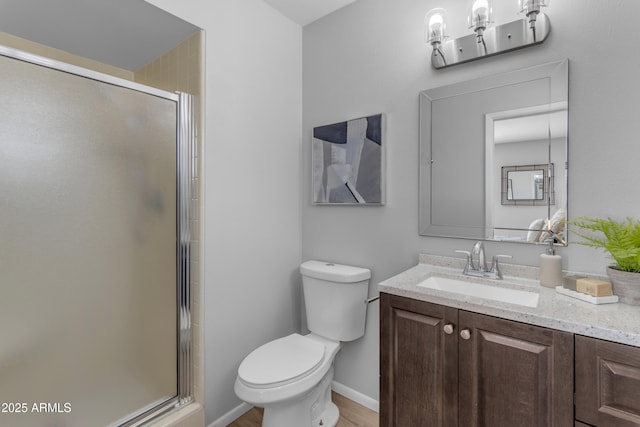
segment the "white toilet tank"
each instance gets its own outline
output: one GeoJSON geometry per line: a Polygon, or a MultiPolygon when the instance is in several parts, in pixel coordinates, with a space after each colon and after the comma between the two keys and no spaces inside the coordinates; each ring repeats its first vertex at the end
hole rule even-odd
{"type": "Polygon", "coordinates": [[[299,267],[303,280],[303,289],[308,329],[313,333],[332,340],[345,342],[354,340],[364,335],[367,303],[368,285],[371,273],[368,269],[319,261],[306,261],[299,267]]]}

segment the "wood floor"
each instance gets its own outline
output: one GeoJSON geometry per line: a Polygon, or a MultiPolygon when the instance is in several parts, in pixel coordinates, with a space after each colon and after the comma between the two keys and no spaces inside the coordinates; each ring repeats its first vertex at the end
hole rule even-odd
{"type": "MultiPolygon", "coordinates": [[[[378,413],[356,403],[333,391],[332,396],[333,402],[338,406],[340,413],[340,418],[336,427],[379,427],[378,413]]],[[[235,421],[226,427],[260,427],[262,419],[262,408],[253,408],[235,421]]]]}

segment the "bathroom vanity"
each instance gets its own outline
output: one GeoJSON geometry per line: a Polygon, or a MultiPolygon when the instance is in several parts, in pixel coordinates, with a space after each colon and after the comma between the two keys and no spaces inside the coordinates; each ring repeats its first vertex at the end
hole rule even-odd
{"type": "Polygon", "coordinates": [[[511,265],[503,265],[504,281],[495,281],[461,276],[465,261],[455,258],[422,255],[418,266],[380,283],[381,299],[380,359],[381,369],[380,426],[386,426],[558,426],[640,426],[640,308],[623,304],[592,305],[557,293],[552,289],[541,287],[536,280],[537,268],[511,265]],[[537,304],[515,298],[516,305],[487,291],[480,296],[470,296],[462,292],[426,287],[436,278],[526,293],[537,294],[537,304]]]}

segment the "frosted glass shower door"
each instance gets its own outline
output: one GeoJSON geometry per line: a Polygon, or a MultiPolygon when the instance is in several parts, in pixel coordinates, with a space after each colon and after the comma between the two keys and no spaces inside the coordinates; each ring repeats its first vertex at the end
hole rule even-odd
{"type": "Polygon", "coordinates": [[[0,56],[0,253],[0,400],[5,410],[0,413],[0,426],[47,426],[83,427],[116,425],[142,411],[177,396],[176,255],[176,102],[168,99],[2,56],[0,56]]]}

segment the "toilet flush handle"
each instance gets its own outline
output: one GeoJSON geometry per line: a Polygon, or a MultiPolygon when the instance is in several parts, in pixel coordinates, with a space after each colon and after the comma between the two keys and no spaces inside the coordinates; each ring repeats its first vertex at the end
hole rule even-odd
{"type": "Polygon", "coordinates": [[[365,304],[367,304],[367,305],[379,299],[380,297],[379,295],[368,299],[365,299],[365,304]]]}

